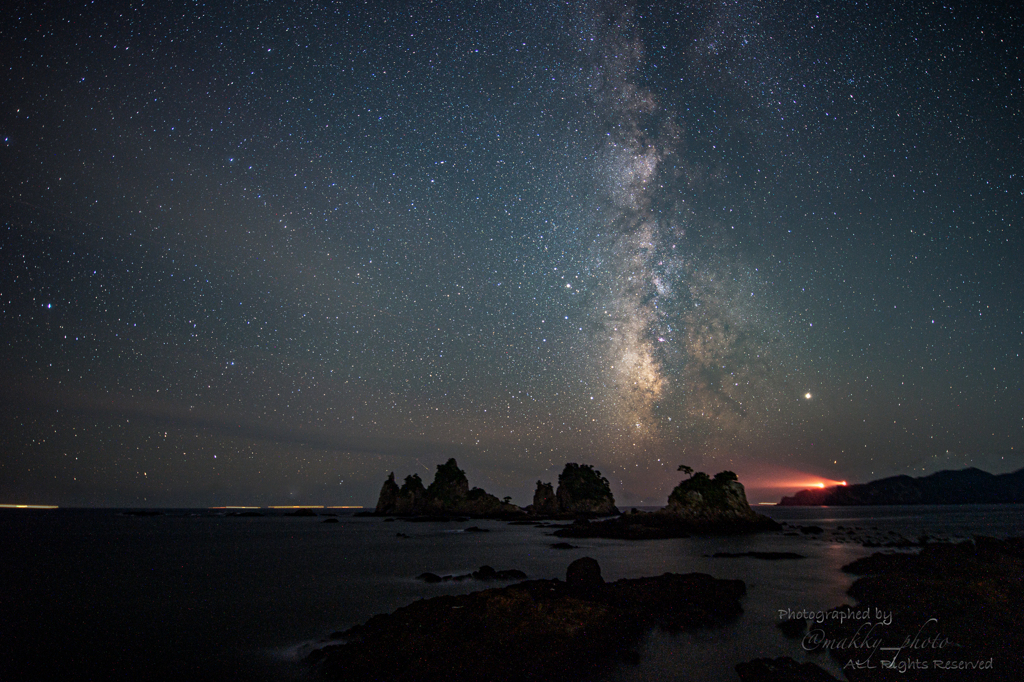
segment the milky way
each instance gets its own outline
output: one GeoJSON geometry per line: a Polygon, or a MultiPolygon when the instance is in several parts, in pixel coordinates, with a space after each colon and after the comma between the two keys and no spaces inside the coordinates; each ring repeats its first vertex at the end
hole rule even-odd
{"type": "Polygon", "coordinates": [[[91,505],[371,503],[388,472],[431,474],[434,465],[454,455],[476,485],[526,504],[538,478],[552,481],[567,460],[598,465],[623,504],[662,503],[681,465],[736,471],[753,491],[792,471],[850,481],[969,465],[1006,472],[1024,465],[1024,279],[1024,107],[1020,76],[1024,19],[1018,9],[938,4],[544,2],[498,1],[482,9],[468,2],[203,6],[191,4],[21,5],[2,26],[0,131],[0,501],[91,505]]]}
{"type": "Polygon", "coordinates": [[[593,368],[607,394],[604,418],[616,428],[617,449],[629,458],[650,449],[666,451],[684,440],[697,452],[714,455],[763,428],[778,387],[781,360],[780,339],[769,331],[772,313],[755,291],[764,294],[764,280],[751,268],[745,267],[717,218],[691,209],[686,200],[708,184],[722,184],[705,164],[688,161],[681,128],[688,120],[635,82],[646,59],[632,7],[606,5],[587,15],[581,37],[588,61],[586,83],[595,110],[603,114],[604,135],[594,156],[596,184],[592,229],[595,233],[588,264],[596,292],[593,316],[600,328],[593,368]]]}

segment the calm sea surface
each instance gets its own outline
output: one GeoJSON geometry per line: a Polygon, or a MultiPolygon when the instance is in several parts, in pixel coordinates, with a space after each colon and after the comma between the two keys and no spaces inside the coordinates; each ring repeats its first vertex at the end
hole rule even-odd
{"type": "Polygon", "coordinates": [[[643,644],[640,665],[609,670],[608,681],[737,679],[732,666],[755,657],[788,655],[828,665],[826,657],[811,658],[777,630],[778,609],[823,609],[851,602],[845,593],[853,578],[839,571],[842,565],[873,552],[842,536],[852,528],[860,535],[955,538],[1024,535],[1024,505],[979,505],[965,506],[842,508],[757,508],[780,522],[823,527],[822,536],[771,534],[728,538],[649,541],[573,540],[579,550],[552,550],[551,530],[484,520],[461,523],[419,523],[339,516],[341,523],[272,514],[259,518],[229,517],[202,510],[165,510],[161,516],[135,517],[112,510],[0,510],[0,680],[288,680],[302,678],[301,658],[324,636],[424,597],[473,591],[494,585],[473,581],[428,585],[414,579],[419,573],[462,574],[486,564],[498,569],[518,568],[533,578],[563,578],[567,564],[583,555],[596,558],[606,579],[705,571],[715,577],[744,579],[748,589],[742,618],[727,627],[690,634],[652,633],[643,644]],[[807,558],[787,561],[710,558],[710,553],[756,551],[796,551],[807,558]],[[490,529],[488,533],[462,533],[470,525],[490,529]]]}

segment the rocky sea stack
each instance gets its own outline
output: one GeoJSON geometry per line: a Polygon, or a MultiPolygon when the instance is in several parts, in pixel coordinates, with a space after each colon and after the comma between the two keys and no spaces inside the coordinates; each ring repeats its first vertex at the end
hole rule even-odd
{"type": "Polygon", "coordinates": [[[533,504],[527,507],[527,511],[534,515],[559,518],[570,518],[614,515],[619,513],[612,494],[608,480],[591,466],[572,463],[567,463],[559,476],[557,493],[551,484],[538,481],[533,504]]]}
{"type": "Polygon", "coordinates": [[[502,501],[480,488],[470,488],[464,471],[459,468],[454,458],[450,458],[445,464],[438,465],[434,480],[428,487],[424,487],[423,482],[417,474],[408,475],[400,488],[397,484],[392,471],[382,488],[375,511],[376,515],[403,516],[459,516],[504,518],[521,516],[525,514],[523,509],[506,501],[502,501]]]}
{"type": "Polygon", "coordinates": [[[747,501],[744,489],[733,472],[724,470],[712,477],[684,466],[679,468],[691,476],[675,487],[669,497],[667,506],[655,512],[634,512],[596,523],[578,522],[569,527],[556,531],[555,535],[566,537],[603,537],[627,539],[653,539],[715,534],[734,534],[778,530],[782,529],[775,521],[753,511],[747,501]]]}

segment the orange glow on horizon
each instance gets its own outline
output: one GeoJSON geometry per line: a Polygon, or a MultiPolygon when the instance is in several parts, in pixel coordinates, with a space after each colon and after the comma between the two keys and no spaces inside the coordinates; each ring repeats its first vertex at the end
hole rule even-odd
{"type": "Polygon", "coordinates": [[[23,504],[0,504],[0,508],[32,509],[55,509],[60,508],[56,505],[45,505],[23,504]]]}
{"type": "Polygon", "coordinates": [[[805,474],[779,480],[773,480],[769,479],[758,481],[758,485],[749,486],[754,489],[761,488],[791,488],[795,490],[800,489],[822,489],[830,487],[843,486],[849,485],[846,480],[836,480],[805,474]]]}

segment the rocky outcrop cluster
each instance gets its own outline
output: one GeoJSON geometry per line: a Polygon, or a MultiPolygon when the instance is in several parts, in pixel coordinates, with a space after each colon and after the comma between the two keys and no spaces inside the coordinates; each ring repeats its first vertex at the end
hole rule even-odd
{"type": "Polygon", "coordinates": [[[551,484],[538,481],[533,504],[527,507],[527,511],[538,516],[572,518],[583,516],[606,516],[619,514],[608,480],[590,465],[571,463],[567,463],[559,476],[557,492],[551,484]]]}
{"type": "Polygon", "coordinates": [[[581,520],[571,526],[557,530],[554,535],[564,537],[603,537],[625,539],[660,539],[695,535],[748,533],[782,529],[775,521],[753,511],[747,501],[743,487],[732,472],[724,471],[712,477],[700,471],[680,483],[670,494],[667,506],[655,512],[634,512],[596,523],[590,523],[581,520]]]}
{"type": "Polygon", "coordinates": [[[428,487],[424,487],[423,482],[417,474],[407,476],[402,486],[398,486],[392,471],[382,488],[375,511],[379,515],[410,516],[453,516],[498,517],[520,516],[525,513],[521,508],[503,501],[479,488],[470,488],[464,471],[459,468],[454,458],[450,458],[445,464],[438,465],[434,480],[428,487]]]}

